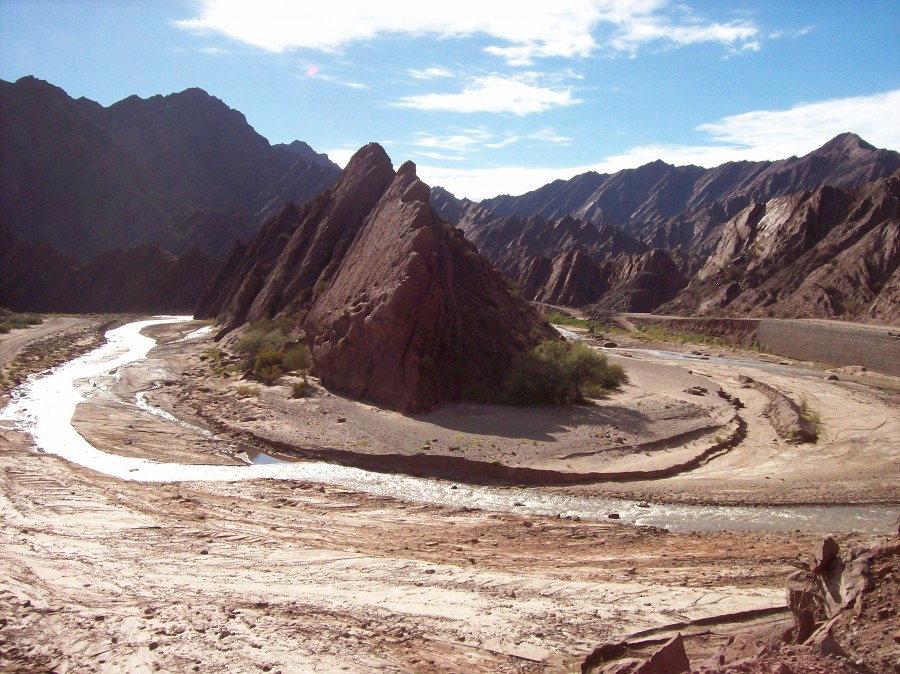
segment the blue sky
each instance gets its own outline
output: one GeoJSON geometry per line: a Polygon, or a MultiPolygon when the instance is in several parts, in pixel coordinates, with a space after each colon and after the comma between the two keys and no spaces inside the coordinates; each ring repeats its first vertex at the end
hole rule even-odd
{"type": "Polygon", "coordinates": [[[775,159],[808,153],[842,131],[854,131],[877,146],[900,150],[900,8],[898,0],[685,0],[567,0],[511,2],[464,0],[438,4],[422,0],[330,0],[324,3],[272,0],[0,0],[0,78],[11,81],[30,74],[106,105],[132,94],[147,97],[199,86],[245,114],[250,124],[273,143],[303,140],[343,165],[355,149],[370,141],[382,142],[396,165],[412,158],[424,180],[470,198],[519,193],[590,170],[609,172],[661,159],[671,163],[710,166],[738,159],[775,159]]]}

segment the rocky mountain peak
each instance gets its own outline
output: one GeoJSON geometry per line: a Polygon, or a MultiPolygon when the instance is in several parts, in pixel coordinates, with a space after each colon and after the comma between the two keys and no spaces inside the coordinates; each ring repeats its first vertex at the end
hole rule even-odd
{"type": "Polygon", "coordinates": [[[816,150],[813,154],[825,154],[849,152],[855,150],[877,151],[877,148],[866,141],[856,134],[851,132],[845,132],[835,137],[816,150]]]}
{"type": "Polygon", "coordinates": [[[384,148],[374,143],[361,148],[348,163],[336,185],[303,208],[288,208],[270,221],[246,246],[237,248],[198,305],[196,315],[216,315],[228,330],[255,319],[298,316],[313,358],[313,371],[326,387],[405,412],[422,411],[451,400],[477,397],[476,389],[501,382],[515,355],[552,335],[530,307],[509,288],[503,278],[452,225],[439,217],[430,204],[430,188],[417,177],[414,163],[404,162],[395,174],[384,148]]]}

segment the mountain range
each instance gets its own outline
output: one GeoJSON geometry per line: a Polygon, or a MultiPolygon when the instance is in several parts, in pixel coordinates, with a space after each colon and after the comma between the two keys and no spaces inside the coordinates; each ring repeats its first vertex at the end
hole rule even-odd
{"type": "Polygon", "coordinates": [[[212,258],[224,257],[236,237],[249,238],[266,218],[290,200],[305,202],[336,181],[340,168],[299,140],[289,145],[272,145],[249,125],[243,115],[200,89],[142,99],[133,95],[106,108],[85,98],[72,99],[62,89],[30,76],[13,83],[0,81],[0,220],[16,235],[28,241],[45,240],[61,253],[86,261],[105,251],[155,241],[179,255],[195,246],[212,258]]]}
{"type": "MultiPolygon", "coordinates": [[[[741,302],[691,302],[687,297],[697,293],[698,283],[685,290],[705,264],[724,265],[721,241],[730,237],[747,210],[775,208],[787,198],[850,202],[858,198],[854,188],[868,185],[870,197],[887,186],[874,187],[900,170],[900,153],[876,148],[852,133],[844,133],[804,157],[768,162],[733,162],[711,169],[672,166],[658,161],[639,168],[606,175],[589,173],[553,183],[519,197],[502,196],[475,203],[436,188],[431,196],[442,214],[459,226],[483,253],[518,284],[527,299],[555,305],[590,307],[597,311],[654,311],[664,305],[667,311],[714,314],[842,317],[891,323],[900,319],[882,306],[889,306],[898,261],[891,248],[897,225],[896,212],[887,206],[871,212],[871,218],[885,233],[884,250],[868,274],[856,274],[857,289],[823,271],[817,278],[831,293],[832,301],[812,304],[783,301],[784,291],[745,294],[741,302]],[[882,303],[875,302],[886,288],[888,293],[882,303]]],[[[837,239],[848,245],[856,240],[852,234],[826,236],[833,227],[862,234],[852,210],[845,209],[833,217],[821,216],[819,228],[802,241],[784,239],[784,246],[767,250],[767,268],[773,270],[789,264],[808,249],[837,239]]],[[[733,265],[728,272],[732,295],[761,283],[760,269],[751,265],[746,275],[733,265]]],[[[725,281],[706,270],[704,292],[710,293],[725,281]]],[[[842,257],[845,264],[861,264],[862,247],[842,257]]],[[[781,228],[775,238],[786,237],[790,228],[781,228]]],[[[798,219],[809,213],[796,210],[791,217],[798,219]]],[[[769,290],[784,276],[767,281],[769,290]]]]}
{"type": "MultiPolygon", "coordinates": [[[[824,316],[899,324],[896,186],[900,153],[877,148],[846,132],[805,156],[765,162],[731,162],[710,169],[657,162],[610,174],[587,173],[517,196],[504,195],[478,202],[460,199],[438,186],[430,190],[430,205],[509,278],[526,300],[598,311],[650,311],[718,315],[824,316]]],[[[217,267],[225,274],[261,231],[301,212],[338,182],[341,169],[300,141],[274,146],[254,131],[241,114],[199,89],[144,99],[133,96],[107,107],[83,98],[75,99],[49,83],[28,76],[14,83],[0,82],[0,296],[0,304],[23,309],[98,310],[184,309],[197,299],[217,267]],[[128,276],[157,284],[159,295],[138,290],[128,276]]],[[[209,294],[198,307],[210,311],[209,294]]]]}

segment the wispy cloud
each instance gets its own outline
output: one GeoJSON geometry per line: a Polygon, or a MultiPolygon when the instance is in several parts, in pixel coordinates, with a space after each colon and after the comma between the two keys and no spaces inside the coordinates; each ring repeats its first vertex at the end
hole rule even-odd
{"type": "Polygon", "coordinates": [[[499,136],[489,131],[485,126],[477,128],[469,129],[460,129],[448,135],[437,135],[421,132],[414,134],[415,138],[410,144],[413,148],[425,148],[440,153],[415,150],[415,156],[436,159],[449,159],[455,161],[471,158],[485,150],[498,150],[528,140],[540,143],[560,144],[567,145],[574,139],[560,135],[551,129],[545,128],[529,133],[515,133],[507,132],[499,136]]]}
{"type": "Polygon", "coordinates": [[[533,73],[506,75],[494,74],[487,76],[472,78],[461,92],[453,93],[433,93],[403,97],[395,106],[428,111],[446,111],[464,113],[486,112],[493,113],[511,113],[521,116],[542,112],[551,108],[571,106],[582,102],[573,96],[571,87],[547,86],[536,82],[539,78],[533,73]]]}
{"type": "Polygon", "coordinates": [[[662,16],[643,15],[625,20],[610,44],[613,48],[620,51],[635,52],[641,47],[650,43],[658,42],[675,46],[685,46],[698,43],[719,43],[733,50],[755,51],[759,49],[758,30],[752,23],[741,21],[726,23],[699,23],[679,24],[668,21],[662,16]]]}
{"type": "Polygon", "coordinates": [[[332,0],[323,7],[289,0],[200,0],[198,16],[175,22],[178,27],[202,33],[218,33],[275,53],[298,48],[335,52],[356,43],[391,34],[435,36],[444,39],[486,35],[497,43],[486,46],[485,51],[514,65],[528,65],[541,58],[586,58],[601,47],[613,51],[633,52],[647,43],[660,42],[681,46],[702,42],[721,43],[733,51],[759,45],[758,29],[751,21],[711,22],[690,14],[682,4],[663,0],[555,0],[551,3],[530,3],[520,10],[510,11],[508,5],[477,0],[457,0],[451,13],[419,0],[383,0],[377,4],[366,0],[332,0]]]}
{"type": "Polygon", "coordinates": [[[469,151],[480,146],[493,136],[484,129],[468,129],[456,134],[441,136],[430,135],[421,132],[416,134],[417,138],[412,142],[413,146],[438,149],[448,152],[460,153],[469,151]]]}
{"type": "Polygon", "coordinates": [[[813,103],[800,104],[787,110],[776,111],[760,110],[727,117],[715,122],[702,125],[697,129],[708,134],[714,141],[751,152],[758,158],[773,158],[810,151],[838,134],[850,131],[881,147],[900,148],[900,125],[887,121],[900,119],[900,89],[873,95],[834,99],[813,103]]]}
{"type": "Polygon", "coordinates": [[[455,77],[455,73],[447,68],[439,67],[431,67],[424,69],[411,69],[408,71],[411,76],[416,79],[426,80],[455,77]]]}
{"type": "Polygon", "coordinates": [[[521,194],[558,179],[567,179],[589,171],[608,173],[639,166],[660,159],[674,165],[694,165],[713,167],[729,161],[782,159],[792,155],[802,156],[816,149],[840,133],[852,131],[878,147],[900,149],[900,128],[895,124],[885,124],[883,120],[900,119],[900,89],[879,94],[800,104],[786,110],[747,112],[702,125],[697,129],[706,134],[710,142],[693,145],[658,144],[638,146],[616,155],[609,156],[594,164],[563,167],[516,167],[512,166],[466,170],[430,165],[419,165],[419,174],[428,184],[444,186],[458,196],[478,199],[504,194],[521,194]]]}

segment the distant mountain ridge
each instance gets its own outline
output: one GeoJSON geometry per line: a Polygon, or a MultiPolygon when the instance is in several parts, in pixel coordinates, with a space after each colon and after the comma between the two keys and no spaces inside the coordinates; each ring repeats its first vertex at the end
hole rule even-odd
{"type": "Polygon", "coordinates": [[[217,263],[194,247],[178,257],[166,251],[156,242],[145,243],[126,250],[105,251],[92,261],[85,263],[59,253],[45,240],[31,242],[17,237],[0,223],[0,306],[15,310],[86,313],[126,312],[131,313],[190,312],[200,292],[218,267],[217,263]]]}
{"type": "Polygon", "coordinates": [[[17,235],[29,241],[46,240],[62,253],[87,260],[103,251],[156,241],[180,254],[195,245],[212,257],[223,257],[236,237],[250,237],[266,217],[288,201],[305,202],[332,184],[340,168],[302,142],[274,146],[253,130],[242,115],[200,89],[142,99],[133,95],[106,108],[85,98],[72,99],[62,89],[30,76],[11,83],[0,80],[0,219],[17,235]],[[209,228],[210,214],[218,227],[209,228]]]}
{"type": "MultiPolygon", "coordinates": [[[[478,202],[457,198],[442,188],[432,190],[432,199],[443,214],[459,225],[486,256],[516,282],[526,299],[552,304],[590,308],[601,311],[653,311],[672,300],[690,284],[696,289],[695,275],[712,255],[722,264],[719,248],[726,237],[733,236],[733,217],[775,200],[825,189],[853,189],[886,179],[900,169],[900,153],[875,148],[852,133],[841,134],[807,156],[772,162],[733,162],[711,169],[671,166],[660,161],[607,176],[589,172],[566,181],[559,180],[519,197],[502,196],[478,202]]],[[[866,277],[858,277],[864,288],[844,302],[822,303],[817,315],[857,317],[882,322],[900,320],[885,309],[865,311],[860,307],[881,293],[882,278],[866,285],[866,277]]],[[[730,300],[708,310],[740,315],[748,311],[761,312],[767,301],[730,304],[730,300]]],[[[744,279],[731,267],[731,295],[756,285],[755,277],[744,279]]],[[[670,311],[693,312],[702,308],[696,303],[692,306],[686,294],[667,306],[670,311]]],[[[811,312],[801,302],[764,310],[789,316],[788,308],[805,315],[811,312]]],[[[889,255],[885,268],[874,276],[892,275],[889,255]]],[[[714,292],[708,284],[702,293],[714,292]]]]}
{"type": "Polygon", "coordinates": [[[659,160],[638,168],[610,174],[585,173],[566,181],[557,180],[534,191],[518,196],[500,196],[482,201],[478,204],[498,217],[509,215],[528,217],[535,215],[553,221],[568,215],[587,221],[616,226],[651,247],[678,248],[704,255],[715,249],[722,224],[748,205],[792,193],[824,187],[850,187],[889,176],[900,167],[900,153],[876,148],[852,133],[843,133],[804,157],[762,162],[729,162],[709,170],[695,166],[673,166],[659,160]]]}
{"type": "Polygon", "coordinates": [[[847,189],[829,187],[782,196],[749,206],[726,223],[718,247],[684,290],[671,303],[660,306],[661,313],[754,316],[844,318],[900,325],[900,170],[891,176],[847,189]]]}

